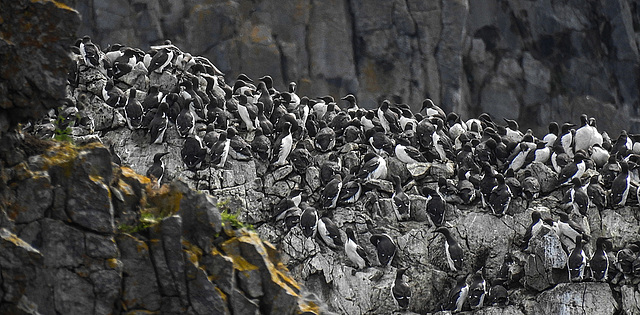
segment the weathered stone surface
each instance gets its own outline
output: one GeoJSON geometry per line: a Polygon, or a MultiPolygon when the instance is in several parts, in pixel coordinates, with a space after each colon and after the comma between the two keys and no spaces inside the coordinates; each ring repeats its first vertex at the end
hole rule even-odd
{"type": "Polygon", "coordinates": [[[239,290],[235,289],[229,297],[229,302],[232,314],[261,314],[259,307],[255,302],[249,299],[239,290]]]}
{"type": "Polygon", "coordinates": [[[531,288],[541,291],[554,285],[564,278],[568,278],[567,271],[562,269],[566,267],[567,256],[562,248],[560,240],[556,234],[545,228],[536,236],[533,236],[529,243],[528,250],[530,251],[525,264],[525,271],[524,284],[531,288]]]}
{"type": "Polygon", "coordinates": [[[42,174],[36,174],[32,177],[27,179],[19,184],[16,190],[16,200],[13,206],[7,210],[9,210],[8,216],[15,217],[14,223],[28,223],[43,218],[46,210],[52,205],[53,199],[53,194],[51,190],[51,180],[47,173],[42,174]]]}
{"type": "Polygon", "coordinates": [[[49,267],[76,267],[82,263],[83,259],[82,257],[85,253],[85,239],[83,233],[79,230],[56,220],[48,219],[43,219],[41,222],[43,243],[42,248],[44,255],[44,264],[49,267]]]}
{"type": "Polygon", "coordinates": [[[190,302],[196,314],[209,314],[213,313],[218,314],[231,314],[225,301],[229,298],[211,282],[207,279],[207,275],[203,270],[196,268],[195,271],[195,278],[188,281],[189,297],[190,302]]]}
{"type": "Polygon", "coordinates": [[[210,237],[218,233],[222,230],[222,225],[221,216],[214,201],[211,196],[203,193],[198,193],[191,190],[182,183],[178,182],[172,182],[172,188],[178,191],[183,195],[180,201],[180,210],[178,214],[182,217],[183,230],[187,239],[193,242],[206,251],[211,250],[210,237]]]}
{"type": "Polygon", "coordinates": [[[0,31],[3,35],[0,41],[0,62],[3,66],[0,72],[0,134],[4,134],[10,128],[27,119],[39,119],[48,109],[59,107],[59,101],[65,98],[65,86],[67,82],[67,73],[73,64],[67,49],[77,40],[75,32],[79,25],[80,19],[78,12],[64,4],[51,1],[35,2],[22,0],[3,3],[3,9],[0,17],[3,21],[0,31]]]}
{"type": "Polygon", "coordinates": [[[108,184],[111,180],[112,176],[112,169],[110,163],[110,154],[106,148],[100,146],[79,152],[77,160],[75,162],[71,175],[74,180],[69,184],[66,206],[69,217],[76,223],[86,228],[103,233],[110,232],[114,230],[113,208],[110,197],[110,192],[108,184]]]}
{"type": "Polygon", "coordinates": [[[55,270],[54,275],[54,290],[56,293],[54,297],[55,303],[55,308],[57,312],[69,314],[89,314],[93,313],[94,309],[95,298],[92,286],[88,279],[82,277],[76,273],[63,268],[55,270]]]}
{"type": "Polygon", "coordinates": [[[622,303],[621,308],[625,314],[634,315],[640,314],[640,295],[635,286],[627,285],[622,286],[620,291],[621,295],[622,303]]]}
{"type": "Polygon", "coordinates": [[[123,264],[123,274],[124,288],[121,298],[123,304],[129,309],[144,309],[150,311],[156,311],[160,309],[161,297],[158,282],[154,268],[150,257],[149,248],[145,242],[130,235],[126,234],[120,234],[115,238],[121,253],[121,260],[123,264]]]}
{"type": "Polygon", "coordinates": [[[536,298],[537,304],[534,305],[533,311],[538,314],[614,314],[618,306],[607,283],[563,283],[558,285],[554,288],[544,292],[536,298]]]}

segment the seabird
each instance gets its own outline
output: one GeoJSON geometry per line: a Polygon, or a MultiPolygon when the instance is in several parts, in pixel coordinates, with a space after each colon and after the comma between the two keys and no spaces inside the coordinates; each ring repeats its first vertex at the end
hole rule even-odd
{"type": "Polygon", "coordinates": [[[448,265],[451,271],[457,272],[462,270],[463,262],[463,258],[464,254],[462,249],[459,245],[457,241],[452,237],[449,230],[445,227],[439,227],[434,231],[443,234],[445,238],[444,249],[448,265]]]}
{"type": "Polygon", "coordinates": [[[332,248],[338,248],[343,246],[344,244],[341,238],[341,234],[339,229],[332,220],[327,217],[323,217],[317,221],[317,232],[320,237],[326,245],[332,248]]]}
{"type": "Polygon", "coordinates": [[[412,297],[411,289],[403,279],[403,276],[407,270],[407,268],[401,268],[396,270],[396,276],[393,286],[392,284],[391,292],[395,302],[396,306],[400,308],[401,310],[405,310],[409,307],[410,303],[411,295],[412,297]]]}
{"type": "Polygon", "coordinates": [[[376,248],[378,256],[378,259],[382,267],[386,267],[390,263],[391,263],[396,253],[396,245],[392,238],[388,234],[384,233],[385,234],[375,234],[370,237],[370,241],[376,248]]]}
{"type": "Polygon", "coordinates": [[[362,269],[371,265],[364,250],[361,246],[357,244],[355,235],[353,230],[349,226],[346,229],[347,240],[345,244],[345,252],[350,261],[355,265],[357,269],[362,269]]]}
{"type": "Polygon", "coordinates": [[[394,192],[391,198],[393,208],[397,218],[400,221],[404,221],[410,219],[410,209],[411,201],[408,196],[403,190],[401,181],[400,177],[396,175],[392,175],[392,180],[394,184],[394,192]]]}
{"type": "Polygon", "coordinates": [[[569,280],[572,282],[578,281],[582,281],[584,276],[584,272],[587,262],[587,258],[585,253],[583,249],[582,238],[579,234],[576,238],[576,245],[569,256],[567,262],[567,266],[569,274],[569,280]]]}
{"type": "Polygon", "coordinates": [[[129,91],[129,96],[126,103],[124,108],[126,121],[127,121],[128,128],[132,130],[140,128],[142,120],[144,113],[141,103],[136,99],[136,89],[132,87],[129,91]]]}
{"type": "Polygon", "coordinates": [[[166,155],[170,153],[168,152],[164,152],[160,153],[157,153],[154,155],[153,162],[152,166],[147,170],[146,175],[147,177],[152,178],[156,180],[155,185],[156,183],[156,187],[159,187],[162,180],[164,174],[165,168],[164,164],[161,158],[166,155]]]}
{"type": "Polygon", "coordinates": [[[600,281],[605,282],[608,280],[609,266],[610,264],[607,253],[607,248],[609,244],[608,240],[609,238],[602,237],[598,237],[596,241],[596,248],[594,253],[590,260],[590,268],[592,272],[592,276],[595,281],[600,281]]]}

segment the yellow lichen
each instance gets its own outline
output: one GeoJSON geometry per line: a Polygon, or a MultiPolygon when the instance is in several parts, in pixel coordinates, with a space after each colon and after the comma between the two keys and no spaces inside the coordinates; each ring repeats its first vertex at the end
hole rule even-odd
{"type": "Polygon", "coordinates": [[[303,303],[299,305],[298,315],[299,314],[306,312],[310,312],[316,314],[320,314],[320,309],[318,305],[313,302],[309,301],[304,301],[303,303]]]}
{"type": "Polygon", "coordinates": [[[220,288],[216,287],[215,288],[215,289],[223,300],[226,302],[227,302],[227,296],[223,291],[222,292],[220,288]]]}
{"type": "Polygon", "coordinates": [[[115,269],[120,265],[120,261],[116,258],[111,258],[106,260],[106,264],[109,268],[114,269],[115,269]]]}
{"type": "Polygon", "coordinates": [[[203,253],[202,249],[186,240],[187,239],[182,239],[181,244],[182,242],[183,250],[189,257],[189,259],[195,266],[199,266],[199,263],[202,257],[203,253]]]}

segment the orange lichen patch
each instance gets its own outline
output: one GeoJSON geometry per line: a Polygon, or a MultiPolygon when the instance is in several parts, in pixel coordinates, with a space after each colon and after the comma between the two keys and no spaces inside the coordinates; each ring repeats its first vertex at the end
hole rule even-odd
{"type": "Polygon", "coordinates": [[[43,154],[42,156],[45,161],[44,166],[44,170],[48,170],[51,166],[57,166],[63,168],[65,177],[70,177],[73,169],[74,162],[78,155],[78,150],[74,145],[67,143],[59,142],[49,149],[47,153],[43,154]]]}
{"type": "Polygon", "coordinates": [[[141,175],[137,174],[135,171],[128,167],[121,167],[122,176],[137,180],[139,182],[144,185],[147,185],[151,183],[151,181],[148,177],[141,175]]]}
{"type": "Polygon", "coordinates": [[[238,241],[253,244],[257,250],[259,254],[265,257],[265,263],[272,281],[284,289],[289,294],[297,296],[300,288],[296,281],[281,269],[276,267],[280,260],[272,260],[269,256],[263,242],[255,232],[245,230],[241,232],[242,236],[237,237],[238,241]]]}
{"type": "Polygon", "coordinates": [[[181,242],[183,247],[183,251],[189,256],[189,260],[196,266],[198,266],[203,254],[203,251],[197,246],[184,239],[183,238],[181,242]]]}
{"type": "Polygon", "coordinates": [[[146,195],[146,202],[145,207],[151,208],[155,209],[154,213],[159,217],[166,217],[177,213],[180,207],[180,203],[183,196],[180,192],[170,189],[168,185],[162,185],[159,189],[154,189],[153,184],[149,182],[145,187],[146,195]]]}
{"type": "Polygon", "coordinates": [[[110,258],[105,261],[107,267],[112,268],[110,269],[115,269],[120,266],[121,262],[118,259],[114,258],[110,258]]]}
{"type": "Polygon", "coordinates": [[[297,313],[300,314],[307,312],[310,312],[316,314],[320,314],[320,309],[318,305],[313,302],[309,301],[304,301],[303,303],[299,305],[299,309],[297,313]]]}
{"type": "Polygon", "coordinates": [[[231,258],[233,262],[234,269],[242,272],[247,271],[256,270],[260,268],[250,263],[243,257],[241,255],[239,247],[239,238],[235,237],[224,242],[220,245],[225,253],[227,257],[231,258]]]}
{"type": "Polygon", "coordinates": [[[223,291],[222,292],[220,288],[216,287],[215,288],[215,289],[224,301],[227,302],[227,298],[228,299],[226,294],[223,291]]]}
{"type": "Polygon", "coordinates": [[[149,247],[148,246],[144,241],[140,241],[136,239],[138,241],[136,247],[137,251],[140,252],[147,252],[149,251],[149,247]]]}
{"type": "Polygon", "coordinates": [[[98,175],[92,175],[94,174],[90,175],[89,174],[89,179],[94,182],[97,183],[103,183],[103,177],[98,175]]]}
{"type": "Polygon", "coordinates": [[[56,7],[61,9],[68,10],[72,11],[77,12],[76,10],[70,7],[63,3],[53,0],[31,0],[32,3],[53,3],[56,7]]]}
{"type": "Polygon", "coordinates": [[[34,248],[29,244],[21,239],[21,238],[5,229],[0,229],[0,238],[13,244],[17,247],[21,247],[29,249],[30,251],[39,252],[38,250],[34,248]]]}

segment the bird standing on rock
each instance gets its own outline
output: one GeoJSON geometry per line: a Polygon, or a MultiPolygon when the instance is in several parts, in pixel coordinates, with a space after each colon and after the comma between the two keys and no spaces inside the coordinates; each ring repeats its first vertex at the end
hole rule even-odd
{"type": "Polygon", "coordinates": [[[455,271],[454,272],[462,270],[463,262],[463,252],[457,241],[453,238],[448,229],[444,227],[439,227],[433,232],[437,232],[443,234],[445,238],[444,250],[448,265],[451,271],[455,271]]]}
{"type": "Polygon", "coordinates": [[[403,279],[403,276],[407,270],[406,268],[397,269],[395,281],[391,289],[392,295],[396,304],[401,310],[405,310],[409,307],[410,303],[411,295],[412,297],[411,289],[406,283],[403,279]]]}
{"type": "Polygon", "coordinates": [[[582,281],[584,277],[584,272],[587,262],[587,258],[583,248],[582,238],[579,234],[576,238],[576,245],[567,260],[567,266],[569,274],[569,279],[571,282],[582,281]]]}
{"type": "Polygon", "coordinates": [[[396,245],[392,238],[388,234],[384,233],[385,234],[375,234],[370,237],[370,241],[376,248],[378,255],[378,259],[382,267],[385,267],[391,263],[396,253],[396,245]]]}
{"type": "Polygon", "coordinates": [[[371,265],[364,250],[361,246],[357,244],[355,235],[353,230],[349,226],[346,230],[347,240],[345,244],[345,252],[350,261],[355,264],[357,269],[363,269],[371,265]]]}
{"type": "Polygon", "coordinates": [[[162,162],[161,158],[166,155],[170,153],[168,152],[163,152],[161,153],[157,153],[154,155],[153,162],[152,166],[147,170],[146,175],[147,177],[155,179],[156,181],[155,183],[156,187],[159,187],[163,177],[165,169],[164,163],[162,162]]]}

